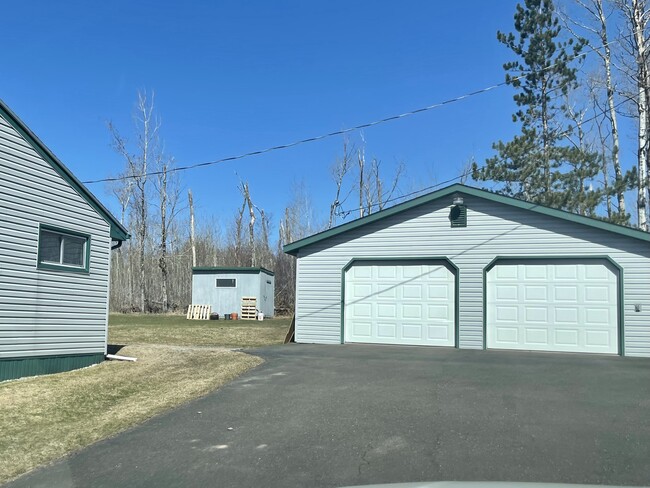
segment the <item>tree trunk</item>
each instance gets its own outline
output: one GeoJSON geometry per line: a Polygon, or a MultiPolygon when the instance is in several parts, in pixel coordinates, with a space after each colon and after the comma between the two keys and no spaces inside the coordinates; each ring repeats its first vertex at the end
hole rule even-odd
{"type": "Polygon", "coordinates": [[[163,171],[160,180],[160,203],[161,225],[159,266],[161,271],[161,284],[162,312],[165,313],[168,311],[168,299],[167,284],[168,280],[167,263],[167,206],[167,165],[165,164],[162,170],[163,171]]]}
{"type": "Polygon", "coordinates": [[[359,209],[360,217],[364,217],[364,200],[363,196],[364,184],[364,169],[365,157],[360,149],[358,154],[359,176],[359,209]]]}
{"type": "Polygon", "coordinates": [[[648,231],[647,210],[648,175],[647,171],[650,161],[648,151],[649,142],[648,135],[648,86],[650,81],[648,73],[645,31],[646,22],[645,15],[645,1],[639,0],[632,0],[631,21],[636,49],[636,54],[638,101],[638,114],[639,118],[638,135],[638,184],[637,201],[638,223],[639,228],[648,231]]]}
{"type": "Polygon", "coordinates": [[[188,189],[188,199],[190,215],[190,243],[192,255],[192,267],[197,267],[197,260],[195,238],[195,224],[194,213],[193,198],[191,190],[188,189]]]}
{"type": "MultiPolygon", "coordinates": [[[[611,49],[609,45],[607,30],[606,17],[604,13],[602,0],[595,0],[596,8],[600,22],[600,36],[604,51],[603,59],[605,71],[605,76],[608,110],[608,116],[611,126],[612,148],[611,154],[614,171],[616,198],[617,196],[618,213],[623,217],[626,213],[626,209],[623,185],[623,177],[620,162],[620,150],[617,117],[614,98],[614,88],[612,80],[611,65],[611,49]]],[[[611,200],[608,194],[607,198],[608,208],[608,217],[611,217],[611,200]]],[[[602,164],[607,164],[605,159],[602,164]]]]}

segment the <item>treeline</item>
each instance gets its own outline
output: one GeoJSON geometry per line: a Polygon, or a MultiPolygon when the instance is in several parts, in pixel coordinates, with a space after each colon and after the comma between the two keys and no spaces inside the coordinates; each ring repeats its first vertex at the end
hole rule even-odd
{"type": "MultiPolygon", "coordinates": [[[[507,84],[514,90],[515,112],[512,117],[520,131],[511,141],[496,141],[493,157],[469,165],[458,179],[486,183],[487,188],[513,197],[648,231],[650,172],[650,0],[567,0],[561,3],[562,12],[552,0],[523,0],[514,13],[514,32],[497,34],[497,40],[509,49],[512,58],[504,66],[507,84]]],[[[191,267],[196,266],[262,266],[276,273],[276,307],[291,313],[295,297],[295,259],[282,253],[283,245],[334,225],[349,217],[364,216],[400,202],[399,181],[407,167],[401,162],[388,182],[379,159],[366,159],[363,138],[358,146],[344,140],[342,153],[331,167],[333,186],[329,217],[317,224],[304,189],[296,191],[276,222],[256,203],[254,192],[245,181],[240,181],[241,201],[234,216],[223,226],[207,224],[204,215],[194,216],[192,195],[182,186],[172,158],[163,153],[159,136],[160,124],[154,112],[154,97],[140,92],[137,99],[132,145],[110,124],[114,148],[124,159],[124,169],[111,189],[120,206],[122,220],[133,236],[113,256],[110,306],[113,311],[165,312],[183,310],[191,300],[191,267]]]]}
{"type": "Polygon", "coordinates": [[[110,189],[120,207],[120,221],[131,231],[131,238],[112,254],[110,310],[116,312],[165,313],[183,311],[191,301],[191,285],[192,267],[263,267],[275,272],[275,306],[279,313],[292,313],[295,301],[295,259],[281,251],[284,245],[335,225],[352,213],[342,209],[354,200],[354,215],[365,216],[397,202],[392,198],[405,167],[400,163],[389,181],[384,178],[381,162],[378,158],[365,159],[365,142],[357,145],[344,141],[342,154],[332,164],[333,197],[328,221],[316,219],[306,189],[299,185],[295,187],[278,221],[274,222],[264,208],[256,204],[254,192],[246,181],[241,180],[238,187],[241,197],[234,216],[223,225],[223,216],[218,216],[221,224],[207,220],[205,215],[195,215],[192,189],[185,189],[171,157],[163,153],[160,135],[160,119],[155,115],[154,96],[140,91],[137,98],[132,136],[128,139],[109,123],[113,148],[124,160],[124,171],[115,177],[110,189]]]}
{"type": "Polygon", "coordinates": [[[120,221],[131,231],[131,238],[112,253],[110,310],[116,312],[182,312],[191,302],[191,286],[192,266],[263,267],[275,272],[276,280],[275,305],[279,312],[292,312],[295,299],[295,259],[283,253],[281,246],[319,230],[313,224],[309,201],[301,187],[296,189],[279,222],[277,235],[271,236],[272,222],[264,210],[256,204],[248,183],[241,181],[239,188],[242,199],[235,216],[224,227],[207,221],[204,215],[195,216],[191,190],[185,190],[175,169],[173,159],[163,152],[160,137],[160,119],[155,115],[154,96],[141,92],[138,96],[134,117],[133,144],[109,123],[114,150],[122,156],[125,170],[111,183],[111,190],[120,207],[120,221]]]}

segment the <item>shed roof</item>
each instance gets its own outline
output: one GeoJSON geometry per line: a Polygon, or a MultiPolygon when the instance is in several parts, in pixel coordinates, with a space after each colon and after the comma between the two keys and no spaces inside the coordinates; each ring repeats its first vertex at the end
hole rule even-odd
{"type": "Polygon", "coordinates": [[[650,242],[650,233],[641,230],[619,225],[553,208],[494,193],[489,191],[460,184],[454,184],[444,188],[404,202],[389,208],[349,222],[283,246],[284,253],[297,255],[298,251],[305,247],[343,233],[400,213],[405,211],[454,194],[471,196],[515,207],[580,224],[640,240],[650,242]]]}
{"type": "Polygon", "coordinates": [[[192,274],[218,274],[222,273],[239,274],[253,274],[264,273],[274,277],[274,272],[273,272],[262,267],[192,267],[192,274]]]}
{"type": "Polygon", "coordinates": [[[0,114],[34,149],[45,161],[49,163],[54,170],[76,190],[78,194],[88,202],[95,210],[110,226],[110,234],[112,239],[119,241],[123,241],[130,238],[130,236],[127,230],[99,201],[47,147],[5,103],[0,98],[0,114]]]}

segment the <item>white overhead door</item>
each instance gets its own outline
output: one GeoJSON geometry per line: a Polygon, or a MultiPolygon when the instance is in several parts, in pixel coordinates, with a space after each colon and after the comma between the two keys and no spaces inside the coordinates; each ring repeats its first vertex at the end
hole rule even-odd
{"type": "Polygon", "coordinates": [[[496,264],[487,274],[486,294],[486,336],[487,348],[618,354],[618,270],[609,263],[597,260],[570,263],[557,260],[549,262],[504,262],[496,264]]]}
{"type": "Polygon", "coordinates": [[[359,262],[345,272],[344,335],[345,342],[443,346],[455,346],[455,274],[441,264],[401,264],[393,261],[383,262],[359,262]]]}

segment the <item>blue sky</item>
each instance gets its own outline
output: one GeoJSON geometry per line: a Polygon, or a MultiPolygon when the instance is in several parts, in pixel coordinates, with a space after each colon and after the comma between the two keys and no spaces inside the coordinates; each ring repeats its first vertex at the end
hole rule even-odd
{"type": "MultiPolygon", "coordinates": [[[[3,7],[3,74],[0,78],[0,96],[82,181],[114,175],[123,168],[123,161],[112,151],[106,123],[110,120],[125,134],[129,134],[137,90],[155,91],[165,149],[181,165],[208,161],[337,130],[417,108],[504,81],[503,63],[512,57],[496,40],[496,30],[511,31],[516,1],[337,1],[221,2],[119,1],[13,2],[3,7]]],[[[365,130],[366,156],[379,158],[389,176],[401,160],[407,169],[398,192],[405,193],[457,176],[470,157],[480,162],[492,154],[491,144],[498,139],[509,140],[518,128],[511,120],[513,89],[505,87],[422,114],[365,130]]],[[[293,185],[303,183],[318,216],[325,218],[335,189],[328,170],[341,151],[341,137],[183,173],[182,184],[193,191],[200,219],[214,218],[225,227],[242,200],[236,188],[239,177],[249,182],[254,201],[274,216],[275,224],[290,199],[293,185]]],[[[89,188],[115,212],[117,207],[103,184],[92,184],[89,188]]]]}

